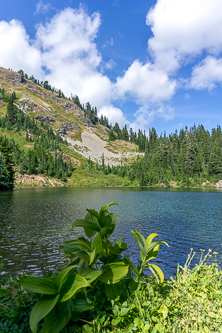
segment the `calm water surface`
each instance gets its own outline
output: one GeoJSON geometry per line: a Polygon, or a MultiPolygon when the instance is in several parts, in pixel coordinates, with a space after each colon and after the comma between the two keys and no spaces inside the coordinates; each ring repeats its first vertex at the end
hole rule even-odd
{"type": "Polygon", "coordinates": [[[5,258],[7,262],[4,267],[4,272],[11,274],[30,271],[40,275],[43,269],[52,269],[59,263],[63,262],[63,254],[59,251],[59,246],[63,240],[71,239],[80,235],[81,230],[72,231],[71,226],[75,219],[84,218],[86,214],[85,209],[90,208],[98,209],[103,205],[114,200],[120,206],[113,206],[111,210],[118,214],[117,225],[115,231],[115,238],[123,237],[132,248],[132,258],[135,263],[139,255],[138,247],[134,240],[130,230],[139,229],[144,236],[154,232],[159,233],[159,240],[166,240],[171,247],[162,246],[156,261],[163,270],[166,278],[175,275],[177,263],[184,264],[191,247],[197,252],[196,263],[201,249],[209,250],[209,248],[220,253],[217,257],[219,265],[222,261],[221,257],[222,251],[222,191],[155,189],[65,188],[20,188],[11,193],[7,192],[0,192],[0,258],[5,258]]]}

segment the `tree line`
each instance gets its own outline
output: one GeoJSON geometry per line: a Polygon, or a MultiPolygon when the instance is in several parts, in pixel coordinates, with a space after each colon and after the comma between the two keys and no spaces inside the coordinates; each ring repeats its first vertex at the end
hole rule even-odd
{"type": "Polygon", "coordinates": [[[0,117],[0,128],[7,130],[11,130],[16,133],[17,131],[21,136],[21,131],[26,131],[26,141],[32,146],[28,149],[23,149],[12,139],[8,139],[2,135],[0,139],[0,187],[11,188],[13,187],[13,176],[14,172],[12,167],[17,166],[19,173],[36,174],[42,174],[60,179],[64,181],[70,176],[73,170],[73,168],[70,158],[68,162],[63,162],[63,155],[61,145],[68,144],[59,135],[54,133],[52,128],[42,123],[38,124],[35,120],[28,115],[26,115],[15,105],[16,96],[14,92],[10,95],[6,94],[4,90],[0,88],[0,98],[7,102],[7,111],[5,117],[0,117]]]}
{"type": "Polygon", "coordinates": [[[153,128],[149,131],[149,135],[144,141],[144,149],[145,153],[143,157],[138,156],[136,161],[129,165],[109,166],[104,163],[99,167],[106,174],[111,173],[116,174],[124,178],[130,182],[137,180],[141,186],[145,186],[163,183],[166,187],[171,182],[176,182],[177,185],[184,186],[191,186],[200,185],[204,181],[216,182],[222,178],[222,133],[221,126],[212,129],[211,133],[202,125],[194,126],[190,128],[181,129],[179,133],[176,131],[168,136],[165,134],[158,137],[156,130],[153,128]]]}

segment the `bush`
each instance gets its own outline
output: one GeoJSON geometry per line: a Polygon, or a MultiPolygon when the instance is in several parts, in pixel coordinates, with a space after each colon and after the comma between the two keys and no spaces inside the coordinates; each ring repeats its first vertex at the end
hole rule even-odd
{"type": "Polygon", "coordinates": [[[99,212],[92,209],[87,209],[88,212],[84,220],[76,220],[73,224],[73,228],[82,227],[85,233],[85,237],[80,237],[74,240],[64,242],[61,247],[67,256],[69,261],[67,265],[57,276],[46,278],[39,278],[31,277],[22,279],[20,283],[26,290],[42,294],[42,296],[33,307],[30,317],[30,326],[33,333],[37,331],[38,323],[44,318],[44,323],[42,332],[54,333],[61,332],[63,328],[78,322],[78,326],[82,326],[83,331],[90,329],[84,322],[94,322],[99,314],[112,311],[112,302],[117,299],[122,303],[128,299],[131,293],[136,292],[145,281],[144,269],[150,269],[158,281],[163,282],[164,278],[163,272],[157,265],[150,263],[150,260],[155,259],[158,253],[160,244],[166,244],[168,243],[153,240],[158,234],[151,234],[146,239],[137,231],[132,231],[140,248],[140,255],[141,259],[137,267],[131,262],[130,258],[122,254],[127,248],[127,244],[121,239],[117,239],[111,242],[109,239],[114,231],[116,224],[116,215],[108,211],[110,206],[117,203],[112,202],[102,207],[99,212]]]}

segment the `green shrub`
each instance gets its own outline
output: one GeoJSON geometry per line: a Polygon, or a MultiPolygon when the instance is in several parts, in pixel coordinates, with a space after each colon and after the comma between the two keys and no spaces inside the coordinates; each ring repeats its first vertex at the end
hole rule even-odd
{"type": "MultiPolygon", "coordinates": [[[[160,268],[156,265],[150,263],[150,260],[155,259],[158,253],[160,244],[167,244],[166,242],[152,241],[158,234],[152,234],[145,239],[138,231],[132,231],[140,248],[140,255],[141,259],[139,265],[136,267],[127,256],[122,254],[127,248],[127,244],[120,238],[111,242],[109,239],[115,230],[116,222],[116,215],[108,211],[110,206],[117,203],[112,202],[102,207],[99,212],[92,209],[87,209],[88,212],[85,219],[77,220],[73,223],[73,228],[82,227],[86,237],[80,237],[74,240],[64,242],[61,246],[61,248],[69,258],[69,266],[64,269],[55,277],[43,278],[34,278],[36,277],[24,278],[20,282],[24,289],[44,295],[37,302],[31,311],[30,320],[30,326],[33,333],[37,332],[38,323],[44,318],[44,324],[41,332],[56,333],[61,331],[68,323],[77,321],[80,325],[85,322],[85,316],[93,322],[99,313],[112,310],[112,301],[118,298],[122,302],[126,301],[132,293],[139,289],[141,284],[145,282],[144,269],[149,268],[158,281],[164,282],[164,275],[160,268]]],[[[83,329],[88,330],[87,325],[83,325],[83,329]]]]}

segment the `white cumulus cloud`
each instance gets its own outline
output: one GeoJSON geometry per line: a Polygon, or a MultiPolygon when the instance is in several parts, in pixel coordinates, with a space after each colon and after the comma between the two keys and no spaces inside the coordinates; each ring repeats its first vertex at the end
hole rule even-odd
{"type": "Polygon", "coordinates": [[[155,105],[155,106],[147,104],[148,105],[144,105],[138,109],[134,115],[136,119],[129,125],[134,131],[138,131],[140,129],[148,129],[151,124],[154,120],[156,118],[161,118],[166,121],[174,118],[174,110],[171,106],[167,105],[162,104],[164,103],[159,103],[155,105]]]}
{"type": "Polygon", "coordinates": [[[117,77],[116,88],[117,94],[120,98],[124,98],[126,96],[130,96],[136,100],[140,104],[151,102],[153,103],[171,99],[174,94],[177,85],[175,80],[170,80],[166,73],[163,70],[156,68],[150,63],[143,64],[137,60],[135,60],[125,73],[123,77],[117,77]]]}
{"type": "Polygon", "coordinates": [[[23,69],[23,70],[31,75],[32,74],[38,77],[43,77],[43,72],[41,69],[42,60],[41,53],[35,46],[28,36],[24,27],[20,21],[12,19],[10,22],[0,21],[0,45],[5,47],[0,47],[0,66],[7,68],[11,68],[15,70],[23,69]]]}
{"type": "Polygon", "coordinates": [[[60,87],[68,96],[76,93],[84,104],[89,100],[91,104],[99,108],[110,101],[112,86],[111,82],[107,76],[101,74],[99,67],[102,61],[102,58],[98,51],[97,47],[94,41],[101,23],[100,16],[97,12],[90,16],[81,8],[77,9],[67,8],[53,17],[49,23],[39,25],[37,29],[37,45],[42,51],[42,56],[43,62],[49,72],[46,78],[52,85],[60,87]]]}
{"type": "Polygon", "coordinates": [[[222,59],[220,58],[218,59],[212,56],[207,56],[204,60],[193,69],[192,74],[190,81],[187,86],[189,88],[193,88],[198,90],[205,89],[211,90],[216,87],[216,83],[222,83],[222,59]]]}
{"type": "Polygon", "coordinates": [[[148,50],[153,54],[156,66],[166,69],[169,73],[177,69],[185,63],[190,61],[190,57],[193,57],[205,51],[211,54],[216,54],[222,51],[222,20],[221,18],[222,4],[221,0],[158,0],[155,6],[147,13],[146,23],[151,26],[153,37],[148,40],[148,50]]]}
{"type": "Polygon", "coordinates": [[[126,126],[125,125],[125,124],[129,125],[129,121],[126,118],[121,109],[117,108],[112,105],[106,105],[101,108],[98,114],[100,116],[102,115],[107,117],[109,121],[109,123],[113,125],[114,126],[116,122],[118,123],[120,127],[126,126]]]}

